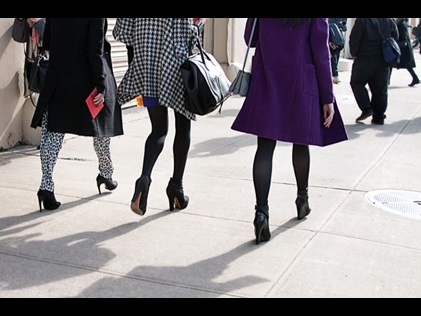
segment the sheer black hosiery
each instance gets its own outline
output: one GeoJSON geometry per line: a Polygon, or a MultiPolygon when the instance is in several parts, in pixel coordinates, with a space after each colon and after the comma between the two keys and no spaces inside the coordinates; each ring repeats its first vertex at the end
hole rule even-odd
{"type": "MultiPolygon", "coordinates": [[[[158,158],[162,152],[169,129],[168,107],[159,106],[157,107],[148,108],[148,111],[152,127],[151,132],[146,141],[145,146],[145,150],[142,173],[143,176],[150,176],[158,158]]],[[[174,162],[173,179],[178,181],[182,181],[186,165],[188,154],[190,147],[191,138],[190,134],[191,130],[191,121],[181,114],[175,112],[175,135],[173,147],[174,162]]]]}
{"type": "Polygon", "coordinates": [[[293,146],[292,157],[294,172],[296,180],[298,192],[305,192],[308,188],[308,184],[310,168],[310,151],[308,145],[304,145],[294,144],[293,146]]]}
{"type": "Polygon", "coordinates": [[[162,152],[168,132],[169,127],[168,112],[168,107],[158,106],[156,107],[148,108],[148,111],[151,124],[151,132],[147,139],[145,143],[142,176],[146,176],[150,177],[153,169],[158,158],[162,152]]]}
{"type": "Polygon", "coordinates": [[[189,152],[191,140],[191,120],[187,119],[184,115],[175,112],[175,126],[176,124],[175,136],[173,145],[174,165],[173,176],[173,180],[177,182],[182,182],[189,152]]]}
{"type": "Polygon", "coordinates": [[[268,206],[268,196],[269,194],[272,176],[273,162],[273,158],[274,150],[276,146],[276,140],[267,139],[267,138],[258,137],[258,143],[253,165],[253,180],[255,189],[256,199],[256,205],[261,206],[268,206]]]}

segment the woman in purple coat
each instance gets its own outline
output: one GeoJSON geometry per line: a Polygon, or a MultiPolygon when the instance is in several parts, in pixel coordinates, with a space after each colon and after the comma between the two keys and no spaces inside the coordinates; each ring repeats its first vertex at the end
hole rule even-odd
{"type": "MultiPolygon", "coordinates": [[[[233,130],[255,135],[259,138],[253,168],[253,178],[256,196],[255,217],[254,221],[256,244],[270,240],[268,197],[271,183],[273,154],[277,141],[292,143],[293,166],[297,184],[297,195],[296,202],[298,220],[305,218],[311,211],[308,200],[308,184],[310,164],[309,145],[326,146],[347,140],[347,134],[334,96],[328,39],[328,20],[324,18],[258,18],[251,46],[256,48],[252,66],[252,78],[248,94],[242,107],[232,126],[233,130]]],[[[248,18],[244,38],[248,44],[255,18],[248,18]]]]}

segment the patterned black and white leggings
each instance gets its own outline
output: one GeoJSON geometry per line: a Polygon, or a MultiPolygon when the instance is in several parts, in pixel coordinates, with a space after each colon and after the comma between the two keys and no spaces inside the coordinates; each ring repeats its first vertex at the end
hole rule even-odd
{"type": "MultiPolygon", "coordinates": [[[[63,133],[50,132],[47,128],[48,118],[48,113],[45,113],[42,123],[42,127],[40,147],[40,153],[42,172],[42,178],[40,190],[46,190],[54,193],[54,187],[53,174],[54,168],[57,162],[58,156],[63,144],[65,134],[63,133]]],[[[93,137],[93,145],[98,159],[100,175],[108,179],[112,179],[113,172],[114,170],[110,150],[110,137],[93,137]]]]}

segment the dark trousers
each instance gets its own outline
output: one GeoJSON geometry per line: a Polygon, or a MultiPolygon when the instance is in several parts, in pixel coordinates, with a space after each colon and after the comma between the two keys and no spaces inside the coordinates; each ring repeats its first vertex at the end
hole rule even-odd
{"type": "Polygon", "coordinates": [[[388,93],[389,67],[383,60],[382,55],[370,55],[368,56],[360,56],[355,59],[352,67],[351,80],[351,87],[357,103],[361,111],[372,109],[373,111],[373,119],[383,119],[388,105],[388,93]],[[371,99],[370,97],[369,89],[371,93],[371,99]],[[368,85],[369,91],[367,88],[368,85]]]}
{"type": "Polygon", "coordinates": [[[342,50],[342,48],[332,49],[332,48],[330,49],[331,55],[331,61],[332,73],[333,77],[338,77],[339,73],[339,69],[338,69],[340,57],[340,54],[342,50]]]}

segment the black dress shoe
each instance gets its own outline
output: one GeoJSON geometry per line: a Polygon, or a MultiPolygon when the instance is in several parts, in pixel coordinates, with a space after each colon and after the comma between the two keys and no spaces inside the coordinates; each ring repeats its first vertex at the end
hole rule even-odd
{"type": "Polygon", "coordinates": [[[379,125],[384,125],[384,118],[373,118],[371,121],[372,124],[379,125]]]}
{"type": "Polygon", "coordinates": [[[357,122],[360,121],[364,120],[373,115],[373,110],[371,109],[366,109],[368,110],[363,110],[361,114],[356,120],[357,122]]]}
{"type": "Polygon", "coordinates": [[[410,87],[416,86],[415,85],[420,83],[420,82],[419,78],[418,80],[413,80],[411,84],[407,85],[410,87]]]}

